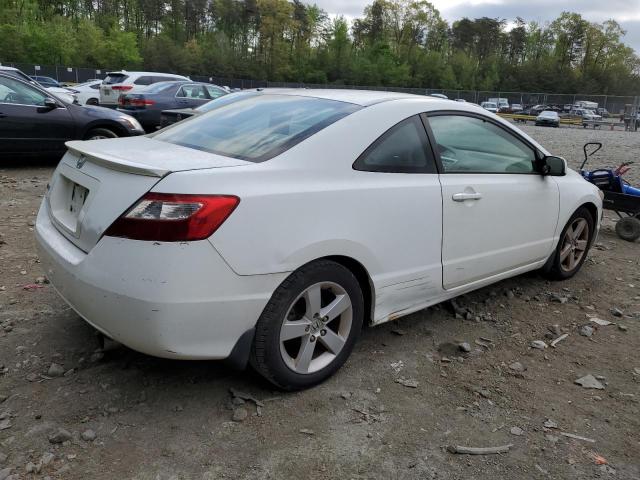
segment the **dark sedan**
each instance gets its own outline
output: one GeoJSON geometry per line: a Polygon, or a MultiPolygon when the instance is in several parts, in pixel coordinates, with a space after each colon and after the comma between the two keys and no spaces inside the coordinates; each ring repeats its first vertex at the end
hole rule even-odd
{"type": "Polygon", "coordinates": [[[558,113],[554,111],[542,111],[537,117],[535,121],[535,126],[546,126],[559,127],[560,123],[560,118],[558,113]]]}
{"type": "Polygon", "coordinates": [[[139,123],[132,117],[102,107],[88,107],[67,103],[41,87],[5,74],[0,73],[0,157],[11,157],[24,154],[50,154],[61,155],[66,151],[65,142],[71,140],[87,140],[125,136],[139,135],[145,133],[139,123]]]}
{"type": "Polygon", "coordinates": [[[46,76],[30,76],[31,79],[37,82],[41,85],[48,88],[48,87],[52,87],[61,88],[62,86],[58,81],[50,77],[46,76]]]}
{"type": "Polygon", "coordinates": [[[160,82],[152,85],[139,93],[120,95],[118,102],[118,111],[134,116],[148,132],[154,132],[161,124],[161,112],[168,109],[183,108],[194,108],[227,94],[226,90],[212,84],[181,81],[172,81],[170,82],[160,82]]]}

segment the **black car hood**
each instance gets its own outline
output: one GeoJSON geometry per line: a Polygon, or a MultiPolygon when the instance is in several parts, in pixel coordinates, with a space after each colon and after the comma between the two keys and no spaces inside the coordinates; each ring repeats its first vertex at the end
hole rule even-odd
{"type": "Polygon", "coordinates": [[[86,115],[102,119],[108,118],[109,119],[117,120],[123,117],[125,114],[114,109],[104,107],[94,106],[89,106],[73,105],[76,109],[80,109],[86,115]]]}

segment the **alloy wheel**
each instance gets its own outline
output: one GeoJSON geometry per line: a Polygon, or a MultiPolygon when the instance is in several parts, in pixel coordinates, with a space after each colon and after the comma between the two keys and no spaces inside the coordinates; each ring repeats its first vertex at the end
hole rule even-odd
{"type": "Polygon", "coordinates": [[[309,374],[319,371],[333,362],[344,347],[352,328],[353,310],[351,299],[344,288],[333,282],[321,282],[312,285],[305,289],[291,304],[284,319],[280,332],[280,352],[285,363],[290,369],[299,374],[309,374]]]}
{"type": "Polygon", "coordinates": [[[577,265],[579,265],[585,254],[588,246],[589,236],[589,225],[584,218],[576,218],[566,230],[562,243],[562,247],[560,251],[560,265],[563,271],[568,272],[574,270],[577,265]]]}

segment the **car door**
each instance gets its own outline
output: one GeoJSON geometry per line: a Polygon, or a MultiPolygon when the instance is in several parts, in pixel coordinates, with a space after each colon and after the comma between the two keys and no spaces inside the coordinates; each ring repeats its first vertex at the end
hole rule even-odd
{"type": "Polygon", "coordinates": [[[353,165],[355,185],[358,189],[358,200],[363,205],[369,205],[371,218],[374,224],[370,239],[372,250],[383,259],[385,273],[382,278],[376,278],[377,286],[375,317],[376,322],[391,318],[396,314],[422,305],[441,294],[441,251],[442,206],[441,187],[432,149],[429,144],[424,125],[419,115],[414,115],[400,122],[388,130],[363,152],[353,165]]]}
{"type": "Polygon", "coordinates": [[[543,176],[536,171],[537,153],[534,147],[507,127],[482,115],[442,112],[428,115],[429,133],[440,163],[443,201],[443,236],[442,249],[443,285],[445,289],[452,289],[545,261],[551,253],[559,210],[559,188],[553,178],[543,176]]]}
{"type": "Polygon", "coordinates": [[[74,137],[74,127],[73,118],[61,102],[56,100],[56,107],[45,106],[45,99],[52,98],[46,93],[23,82],[7,77],[0,77],[0,152],[13,154],[18,153],[59,152],[64,151],[64,143],[74,137]]]}

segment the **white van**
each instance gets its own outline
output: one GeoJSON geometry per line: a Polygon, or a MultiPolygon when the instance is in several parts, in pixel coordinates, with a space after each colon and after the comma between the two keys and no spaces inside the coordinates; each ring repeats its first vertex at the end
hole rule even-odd
{"type": "Polygon", "coordinates": [[[152,72],[133,72],[122,70],[123,71],[108,72],[100,87],[100,105],[108,107],[116,107],[120,95],[126,93],[134,93],[145,88],[150,85],[156,83],[166,81],[184,80],[191,81],[188,77],[180,75],[152,72]]]}

